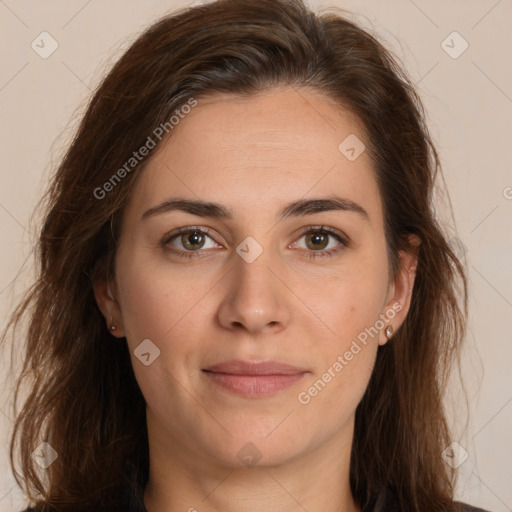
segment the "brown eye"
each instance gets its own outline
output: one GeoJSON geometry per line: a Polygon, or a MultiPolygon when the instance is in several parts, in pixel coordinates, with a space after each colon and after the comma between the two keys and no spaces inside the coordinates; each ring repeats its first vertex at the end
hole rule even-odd
{"type": "Polygon", "coordinates": [[[317,227],[311,226],[302,231],[302,235],[293,245],[302,249],[305,251],[305,256],[311,259],[327,258],[334,256],[342,251],[350,245],[341,233],[330,229],[326,229],[322,226],[317,227]],[[301,240],[304,239],[304,246],[301,240]]]}
{"type": "Polygon", "coordinates": [[[188,250],[197,250],[203,247],[205,241],[205,237],[203,233],[198,231],[192,231],[192,232],[181,234],[181,242],[184,248],[188,250]]]}
{"type": "Polygon", "coordinates": [[[305,235],[306,239],[306,244],[309,249],[314,250],[324,250],[327,246],[331,235],[325,232],[319,231],[317,232],[312,232],[305,235]]]}
{"type": "Polygon", "coordinates": [[[165,249],[183,256],[190,257],[195,253],[200,254],[204,252],[200,249],[207,249],[218,248],[218,246],[213,238],[208,234],[210,230],[194,227],[186,227],[168,234],[164,238],[161,243],[165,249]]]}

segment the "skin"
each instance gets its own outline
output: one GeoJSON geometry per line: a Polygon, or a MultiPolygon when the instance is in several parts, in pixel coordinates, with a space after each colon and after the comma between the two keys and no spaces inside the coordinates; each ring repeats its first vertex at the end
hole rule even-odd
{"type": "MultiPolygon", "coordinates": [[[[113,321],[115,337],[126,337],[137,381],[147,402],[147,418],[150,452],[150,476],[144,497],[148,512],[257,510],[262,511],[359,511],[349,487],[349,467],[355,411],[368,385],[379,345],[389,342],[382,328],[328,384],[306,404],[299,403],[298,394],[309,389],[349,348],[358,335],[399,303],[401,308],[389,322],[397,330],[408,312],[417,258],[409,253],[400,254],[401,270],[394,280],[389,276],[381,197],[367,151],[351,162],[337,148],[350,133],[365,141],[365,133],[358,120],[321,94],[307,89],[283,88],[243,99],[219,94],[203,100],[177,125],[167,143],[154,153],[134,189],[124,215],[115,266],[116,280],[95,282],[95,297],[109,327],[113,321]],[[282,361],[308,371],[301,381],[271,396],[253,398],[233,395],[212,382],[201,369],[229,359],[282,361]],[[332,193],[355,202],[367,211],[368,219],[353,211],[325,211],[277,221],[278,210],[293,200],[331,197],[332,193]],[[233,220],[219,220],[174,210],[141,220],[142,213],[171,197],[218,202],[233,210],[233,220]],[[161,245],[166,234],[187,225],[211,229],[192,259],[177,256],[161,245]],[[350,241],[345,248],[334,236],[315,244],[300,229],[322,226],[342,232],[350,241]],[[264,251],[250,264],[237,254],[236,247],[250,235],[264,251]],[[133,352],[147,338],[160,349],[160,356],[146,367],[133,352]],[[248,468],[237,455],[247,442],[261,458],[248,468]],[[309,259],[306,254],[339,248],[331,257],[309,259]]],[[[184,236],[173,238],[172,247],[185,252],[184,236]]]]}

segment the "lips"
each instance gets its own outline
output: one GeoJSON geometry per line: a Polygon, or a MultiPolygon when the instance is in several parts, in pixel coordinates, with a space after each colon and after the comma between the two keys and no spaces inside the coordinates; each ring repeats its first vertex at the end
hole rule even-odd
{"type": "Polygon", "coordinates": [[[212,366],[205,369],[205,371],[238,375],[292,375],[306,372],[306,370],[302,369],[286,364],[274,361],[254,362],[239,360],[233,360],[221,363],[212,366]]]}
{"type": "Polygon", "coordinates": [[[286,364],[274,361],[256,362],[233,360],[214,365],[202,370],[209,381],[219,385],[222,390],[227,391],[231,394],[247,397],[260,397],[272,395],[291,386],[302,379],[309,371],[286,364]]]}

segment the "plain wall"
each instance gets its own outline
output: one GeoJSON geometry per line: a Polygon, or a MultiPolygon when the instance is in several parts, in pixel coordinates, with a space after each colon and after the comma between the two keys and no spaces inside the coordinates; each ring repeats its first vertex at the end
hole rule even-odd
{"type": "MultiPolygon", "coordinates": [[[[424,102],[431,132],[438,148],[455,217],[457,248],[466,255],[470,287],[470,316],[463,371],[470,407],[470,421],[465,431],[463,401],[454,386],[446,405],[455,431],[461,433],[453,436],[470,455],[460,468],[457,498],[496,512],[512,511],[511,461],[512,403],[512,268],[512,180],[510,150],[512,107],[511,38],[512,0],[458,0],[446,1],[394,0],[347,1],[309,2],[314,9],[335,5],[356,13],[354,19],[371,29],[403,61],[424,102]],[[469,46],[459,57],[453,58],[463,47],[465,40],[469,46]]],[[[23,292],[34,272],[29,221],[33,209],[47,183],[48,174],[57,163],[76,124],[71,117],[80,110],[104,72],[131,40],[155,18],[191,2],[152,0],[69,1],[49,0],[42,2],[5,0],[0,3],[0,48],[2,67],[0,85],[1,132],[0,211],[1,266],[0,271],[0,327],[4,325],[13,301],[23,292]],[[30,46],[44,30],[58,42],[58,49],[45,60],[30,46]]],[[[7,465],[8,437],[13,426],[9,406],[11,391],[7,382],[3,385],[0,406],[0,512],[16,512],[26,506],[7,465]]]]}

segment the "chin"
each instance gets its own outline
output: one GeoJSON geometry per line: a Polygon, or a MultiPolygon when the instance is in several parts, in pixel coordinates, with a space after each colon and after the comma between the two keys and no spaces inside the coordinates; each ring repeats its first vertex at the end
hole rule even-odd
{"type": "Polygon", "coordinates": [[[298,457],[305,451],[306,447],[299,447],[300,440],[296,440],[290,439],[289,433],[283,432],[281,436],[276,433],[267,434],[272,430],[267,430],[264,436],[248,428],[245,432],[237,434],[231,431],[233,437],[229,437],[223,444],[212,442],[212,446],[216,446],[215,453],[211,454],[221,464],[232,469],[247,467],[247,468],[258,467],[278,466],[291,461],[298,457]]]}

